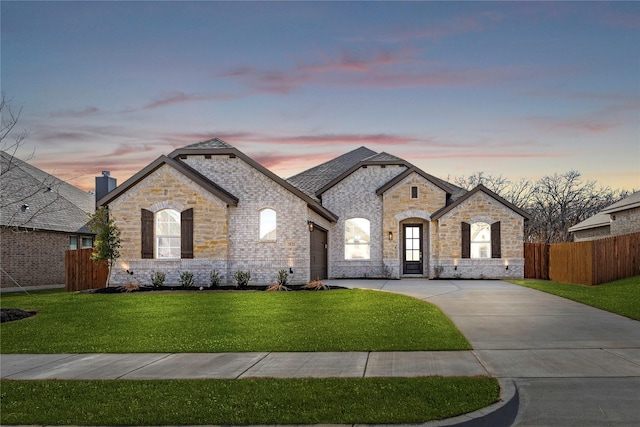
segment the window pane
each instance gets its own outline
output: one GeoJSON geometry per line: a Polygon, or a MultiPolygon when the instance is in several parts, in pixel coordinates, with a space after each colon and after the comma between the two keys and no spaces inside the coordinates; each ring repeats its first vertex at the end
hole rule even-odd
{"type": "Polygon", "coordinates": [[[77,249],[78,249],[78,236],[70,236],[70,249],[74,250],[77,249]]]}
{"type": "Polygon", "coordinates": [[[370,259],[370,221],[363,218],[353,218],[345,221],[345,259],[370,259]]]}
{"type": "Polygon", "coordinates": [[[180,244],[181,240],[180,236],[181,230],[180,213],[171,209],[166,209],[156,213],[155,220],[156,240],[156,258],[180,258],[180,244]]]}
{"type": "Polygon", "coordinates": [[[82,244],[82,248],[89,248],[93,247],[93,238],[87,237],[83,237],[81,240],[82,244]]]}
{"type": "Polygon", "coordinates": [[[490,258],[491,254],[491,233],[489,224],[482,222],[478,222],[471,224],[471,252],[470,254],[471,258],[490,258]]]}
{"type": "Polygon", "coordinates": [[[276,212],[271,209],[265,209],[260,212],[260,225],[259,236],[260,240],[276,240],[276,228],[277,230],[276,212]]]}

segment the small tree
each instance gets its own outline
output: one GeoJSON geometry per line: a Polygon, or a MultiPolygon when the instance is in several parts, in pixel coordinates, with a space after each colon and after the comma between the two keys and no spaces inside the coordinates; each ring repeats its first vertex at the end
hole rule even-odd
{"type": "Polygon", "coordinates": [[[92,215],[90,215],[90,220],[88,226],[91,231],[96,233],[96,237],[94,245],[94,251],[91,258],[95,261],[108,261],[108,274],[106,284],[107,288],[110,283],[110,279],[113,263],[120,257],[120,253],[119,249],[121,245],[120,232],[114,220],[109,217],[108,209],[101,207],[92,215]]]}

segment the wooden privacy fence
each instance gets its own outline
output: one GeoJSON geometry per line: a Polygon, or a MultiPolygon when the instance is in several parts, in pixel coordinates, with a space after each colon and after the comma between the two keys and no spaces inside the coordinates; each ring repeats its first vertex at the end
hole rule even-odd
{"type": "Polygon", "coordinates": [[[525,244],[525,278],[549,279],[560,282],[590,285],[595,285],[634,276],[640,274],[640,232],[590,241],[546,245],[542,244],[525,244]],[[545,251],[548,253],[545,262],[545,251]]]}
{"type": "Polygon", "coordinates": [[[525,263],[524,270],[525,278],[541,279],[545,280],[549,280],[549,245],[542,243],[525,243],[524,250],[525,263]]]}
{"type": "Polygon", "coordinates": [[[70,250],[65,251],[65,287],[66,291],[76,291],[99,288],[105,287],[108,273],[108,267],[106,262],[96,262],[91,259],[93,248],[70,250]]]}

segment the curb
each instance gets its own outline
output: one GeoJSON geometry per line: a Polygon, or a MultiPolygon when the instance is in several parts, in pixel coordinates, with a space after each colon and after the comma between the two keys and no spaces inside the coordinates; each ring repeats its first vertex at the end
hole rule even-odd
{"type": "Polygon", "coordinates": [[[517,415],[519,407],[519,395],[517,387],[513,381],[509,379],[499,379],[500,391],[500,401],[491,405],[473,412],[455,417],[437,421],[430,421],[419,425],[422,427],[449,427],[453,426],[468,427],[508,427],[512,425],[517,415]]]}

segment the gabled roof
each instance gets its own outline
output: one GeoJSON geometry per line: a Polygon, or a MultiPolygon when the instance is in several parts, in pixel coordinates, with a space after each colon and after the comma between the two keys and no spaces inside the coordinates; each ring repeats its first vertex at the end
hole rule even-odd
{"type": "Polygon", "coordinates": [[[333,213],[324,207],[316,200],[295,186],[281,178],[260,164],[229,144],[218,138],[194,144],[175,150],[168,156],[173,159],[179,159],[184,156],[193,155],[227,155],[237,157],[275,182],[307,203],[308,207],[331,222],[337,221],[338,217],[333,213]]]}
{"type": "Polygon", "coordinates": [[[363,160],[371,157],[377,155],[377,153],[365,147],[361,147],[322,164],[309,169],[289,178],[287,181],[308,195],[315,198],[318,191],[330,182],[363,160]]]}
{"type": "Polygon", "coordinates": [[[437,220],[447,213],[459,206],[474,195],[481,192],[491,197],[500,203],[504,205],[519,215],[526,219],[531,219],[531,216],[525,211],[514,205],[490,190],[480,183],[479,185],[449,205],[437,211],[432,215],[432,219],[437,220]]]}
{"type": "Polygon", "coordinates": [[[324,193],[360,168],[369,166],[380,165],[395,165],[404,166],[408,168],[414,167],[408,162],[398,157],[382,152],[384,153],[378,153],[363,159],[356,163],[346,170],[329,181],[315,192],[315,196],[319,197],[324,193]]]}
{"type": "Polygon", "coordinates": [[[454,186],[427,173],[416,167],[411,167],[385,184],[376,191],[376,195],[381,195],[395,185],[410,175],[415,173],[421,176],[444,191],[448,194],[457,194],[466,192],[465,190],[454,186]]]}
{"type": "Polygon", "coordinates": [[[617,202],[602,210],[601,213],[609,214],[619,212],[624,210],[628,210],[640,207],[640,191],[637,191],[629,196],[617,202]]]}
{"type": "Polygon", "coordinates": [[[204,176],[194,169],[184,163],[163,155],[134,175],[108,194],[98,201],[98,206],[106,205],[112,202],[132,187],[164,165],[170,166],[189,178],[204,189],[229,205],[233,206],[237,206],[239,199],[204,176]]]}
{"type": "Polygon", "coordinates": [[[84,191],[17,158],[1,150],[0,159],[2,174],[2,180],[0,188],[0,225],[4,226],[52,231],[91,234],[86,225],[88,221],[88,215],[93,213],[95,209],[94,195],[84,191]]]}

